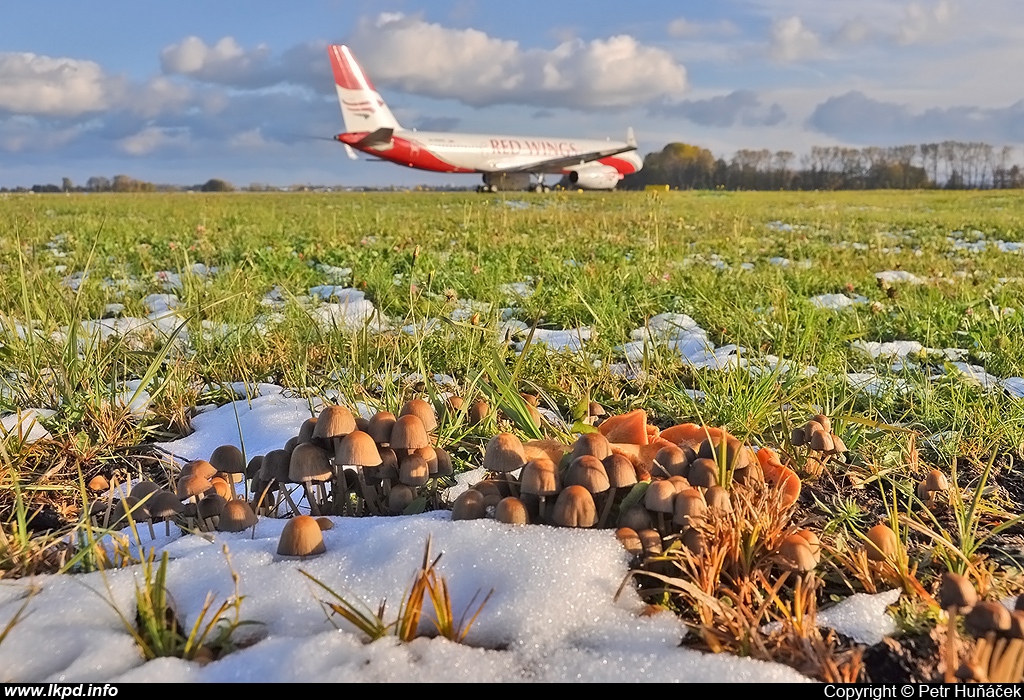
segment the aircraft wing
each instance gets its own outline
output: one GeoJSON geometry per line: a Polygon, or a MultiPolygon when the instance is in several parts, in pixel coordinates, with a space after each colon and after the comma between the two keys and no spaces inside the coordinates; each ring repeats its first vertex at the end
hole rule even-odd
{"type": "Polygon", "coordinates": [[[493,163],[494,171],[511,173],[518,172],[537,174],[557,172],[569,167],[580,165],[627,152],[636,151],[636,145],[626,145],[625,147],[591,152],[544,160],[522,165],[504,167],[499,163],[493,163]]]}

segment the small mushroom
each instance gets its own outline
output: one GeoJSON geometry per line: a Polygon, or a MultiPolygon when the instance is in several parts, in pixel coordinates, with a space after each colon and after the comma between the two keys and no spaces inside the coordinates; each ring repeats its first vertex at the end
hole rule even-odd
{"type": "Polygon", "coordinates": [[[495,508],[495,518],[498,522],[516,525],[524,525],[529,524],[529,517],[526,506],[519,498],[513,497],[508,497],[501,500],[495,508]]]}
{"type": "Polygon", "coordinates": [[[866,534],[868,542],[866,547],[868,559],[874,561],[884,561],[893,559],[899,551],[899,541],[895,532],[887,525],[880,523],[869,529],[866,534]]]}
{"type": "Polygon", "coordinates": [[[562,490],[557,499],[552,512],[552,519],[555,524],[564,527],[593,527],[597,521],[596,505],[590,492],[584,487],[577,485],[572,485],[562,490]]]}
{"type": "Polygon", "coordinates": [[[325,553],[326,549],[323,539],[321,529],[315,518],[305,515],[299,515],[289,520],[285,525],[280,536],[277,553],[282,556],[307,557],[325,553]]]}
{"type": "Polygon", "coordinates": [[[258,518],[249,505],[247,501],[239,499],[228,500],[224,506],[216,526],[217,531],[228,532],[240,532],[252,527],[258,522],[258,518]]]}
{"type": "Polygon", "coordinates": [[[484,518],[486,515],[486,507],[484,494],[477,490],[473,489],[469,489],[458,496],[453,505],[451,513],[451,517],[453,521],[464,520],[472,520],[484,518]]]}
{"type": "Polygon", "coordinates": [[[784,539],[780,546],[779,555],[786,567],[794,571],[805,573],[813,570],[817,564],[816,560],[806,539],[797,534],[793,534],[784,539]]]}
{"type": "Polygon", "coordinates": [[[991,632],[1001,633],[1009,630],[1012,622],[1010,611],[999,602],[985,601],[976,604],[965,617],[964,621],[965,627],[972,636],[982,637],[991,632]]]}

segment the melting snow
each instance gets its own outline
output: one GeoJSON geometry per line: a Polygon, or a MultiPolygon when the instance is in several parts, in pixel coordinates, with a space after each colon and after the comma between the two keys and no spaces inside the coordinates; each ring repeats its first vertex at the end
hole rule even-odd
{"type": "Polygon", "coordinates": [[[815,296],[810,299],[811,304],[818,308],[825,309],[838,310],[851,307],[855,305],[867,303],[868,299],[862,295],[856,295],[853,299],[841,293],[839,294],[826,294],[815,296]]]}
{"type": "Polygon", "coordinates": [[[50,433],[43,426],[41,422],[53,416],[56,412],[50,409],[34,408],[26,408],[0,418],[0,437],[15,436],[17,440],[27,443],[31,443],[50,438],[50,433]]]}
{"type": "Polygon", "coordinates": [[[876,273],[875,276],[880,282],[891,284],[905,283],[910,284],[925,284],[925,280],[909,272],[901,270],[891,270],[876,273]]]}

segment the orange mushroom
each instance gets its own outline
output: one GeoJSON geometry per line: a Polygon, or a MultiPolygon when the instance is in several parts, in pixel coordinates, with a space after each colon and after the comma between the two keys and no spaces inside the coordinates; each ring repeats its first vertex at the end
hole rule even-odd
{"type": "Polygon", "coordinates": [[[628,413],[609,418],[600,424],[599,431],[612,443],[624,443],[636,445],[649,445],[650,439],[647,429],[647,419],[646,412],[642,409],[637,409],[628,413]]]}
{"type": "Polygon", "coordinates": [[[704,426],[692,423],[687,423],[674,426],[661,431],[659,437],[677,445],[695,447],[708,438],[721,437],[728,434],[725,430],[715,427],[704,426]]]}

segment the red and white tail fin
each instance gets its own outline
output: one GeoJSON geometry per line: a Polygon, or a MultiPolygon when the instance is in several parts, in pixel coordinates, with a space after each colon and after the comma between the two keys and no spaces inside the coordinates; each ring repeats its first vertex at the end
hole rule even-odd
{"type": "Polygon", "coordinates": [[[346,132],[374,132],[381,128],[400,129],[400,125],[353,56],[346,45],[329,45],[328,50],[346,132]]]}

